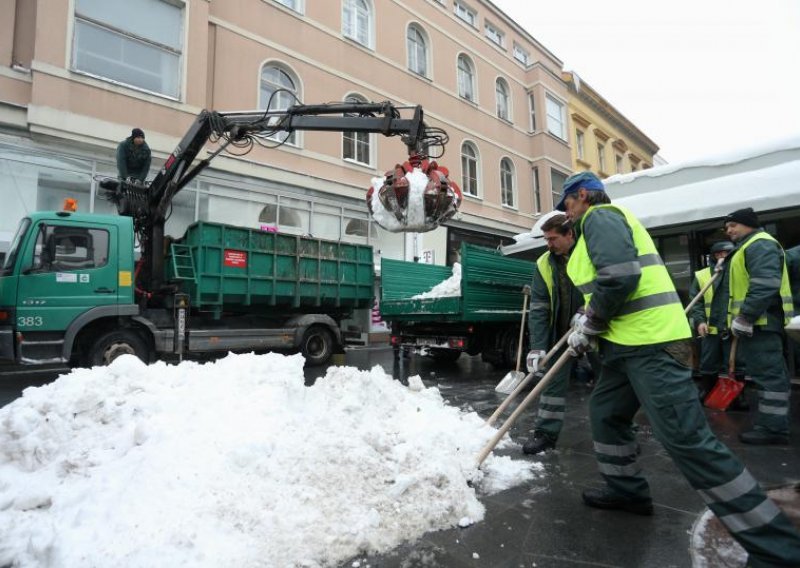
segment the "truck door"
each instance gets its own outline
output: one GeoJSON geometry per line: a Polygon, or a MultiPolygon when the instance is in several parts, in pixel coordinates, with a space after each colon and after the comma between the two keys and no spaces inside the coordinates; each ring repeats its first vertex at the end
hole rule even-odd
{"type": "Polygon", "coordinates": [[[117,260],[116,249],[118,240],[117,227],[113,225],[77,223],[67,221],[49,220],[38,222],[26,251],[19,279],[17,306],[17,328],[24,336],[26,332],[64,331],[73,319],[82,313],[94,307],[118,303],[117,260]]]}

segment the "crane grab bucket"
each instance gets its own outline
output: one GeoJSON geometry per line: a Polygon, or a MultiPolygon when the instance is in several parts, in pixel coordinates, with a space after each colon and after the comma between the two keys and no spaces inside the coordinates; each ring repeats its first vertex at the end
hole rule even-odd
{"type": "Polygon", "coordinates": [[[462,193],[457,184],[449,179],[447,168],[417,156],[412,156],[408,161],[397,165],[382,178],[378,177],[372,179],[372,185],[368,190],[366,200],[371,216],[379,226],[390,232],[426,232],[435,229],[457,213],[462,200],[462,193]]]}

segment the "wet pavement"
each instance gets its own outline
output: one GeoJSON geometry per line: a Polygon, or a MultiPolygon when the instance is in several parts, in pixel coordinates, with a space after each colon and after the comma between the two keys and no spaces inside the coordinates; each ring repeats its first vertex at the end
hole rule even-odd
{"type": "MultiPolygon", "coordinates": [[[[640,460],[651,486],[656,512],[651,518],[583,506],[580,495],[583,489],[602,486],[593,454],[587,407],[591,386],[573,380],[568,393],[566,421],[556,450],[536,457],[523,456],[520,450],[505,450],[518,458],[541,462],[545,471],[532,481],[494,495],[480,497],[487,509],[484,520],[468,527],[432,532],[382,555],[361,555],[342,564],[340,568],[484,567],[501,568],[534,567],[541,568],[592,567],[647,568],[690,567],[699,551],[706,558],[708,568],[739,568],[743,562],[715,553],[715,547],[724,552],[731,539],[713,519],[707,526],[714,545],[702,550],[692,550],[692,531],[707,509],[654,438],[645,416],[637,414],[638,441],[642,449],[640,460]]],[[[344,356],[344,364],[364,369],[379,365],[401,381],[418,374],[427,386],[436,386],[453,406],[474,410],[484,417],[491,415],[504,398],[493,390],[506,372],[465,354],[456,363],[439,363],[428,357],[413,355],[395,360],[389,347],[350,348],[344,356]]],[[[741,458],[800,528],[800,495],[794,487],[800,480],[800,395],[795,385],[791,405],[793,435],[789,446],[756,447],[741,444],[736,435],[750,424],[751,412],[706,412],[716,435],[741,458]]],[[[42,385],[58,376],[55,372],[18,374],[0,373],[0,407],[20,395],[23,387],[42,385]]],[[[509,433],[520,445],[527,438],[534,416],[535,402],[509,433]]],[[[306,368],[306,379],[309,384],[325,373],[325,368],[306,368]]],[[[755,405],[755,392],[747,388],[750,403],[755,405]]]]}
{"type": "MultiPolygon", "coordinates": [[[[529,483],[481,499],[486,507],[485,519],[471,526],[428,533],[416,542],[408,543],[386,554],[357,557],[340,566],[398,568],[423,567],[511,567],[563,568],[576,566],[636,568],[643,567],[690,567],[699,551],[710,568],[742,566],[743,561],[717,556],[714,550],[691,550],[693,527],[707,509],[653,436],[645,415],[637,415],[640,462],[650,483],[656,511],[652,517],[592,509],[582,504],[580,495],[583,489],[602,486],[593,453],[587,407],[591,386],[573,380],[568,393],[567,414],[557,449],[540,457],[524,457],[518,449],[516,457],[541,462],[545,473],[529,483]]],[[[454,364],[442,364],[416,354],[395,362],[390,349],[375,348],[347,351],[346,364],[366,368],[379,364],[401,381],[418,373],[427,386],[437,386],[452,405],[476,410],[482,416],[489,417],[504,398],[493,389],[506,373],[480,361],[480,357],[464,356],[454,364]]],[[[741,444],[736,435],[750,425],[751,413],[706,411],[715,434],[741,458],[764,487],[780,493],[780,503],[800,528],[800,495],[793,486],[800,480],[800,395],[796,387],[792,398],[793,434],[791,446],[754,447],[741,444]]],[[[534,416],[535,402],[509,433],[520,444],[527,438],[534,416]]],[[[730,538],[719,528],[722,549],[729,544],[730,538]]],[[[751,403],[755,405],[755,392],[747,392],[751,403]]]]}

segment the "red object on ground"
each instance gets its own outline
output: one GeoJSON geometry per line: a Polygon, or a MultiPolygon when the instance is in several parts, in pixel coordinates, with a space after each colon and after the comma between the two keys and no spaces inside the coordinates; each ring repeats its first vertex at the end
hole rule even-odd
{"type": "Polygon", "coordinates": [[[725,411],[737,396],[740,394],[744,387],[744,382],[724,376],[720,376],[711,392],[709,393],[704,402],[705,406],[712,409],[725,411]]]}

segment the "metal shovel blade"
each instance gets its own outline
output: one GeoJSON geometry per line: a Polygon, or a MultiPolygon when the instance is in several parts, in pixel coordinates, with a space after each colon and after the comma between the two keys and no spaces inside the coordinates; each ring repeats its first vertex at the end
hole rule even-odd
{"type": "Polygon", "coordinates": [[[526,376],[526,374],[520,371],[509,371],[498,384],[495,388],[495,391],[505,394],[511,394],[519,385],[526,376]]]}

